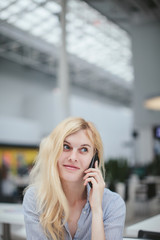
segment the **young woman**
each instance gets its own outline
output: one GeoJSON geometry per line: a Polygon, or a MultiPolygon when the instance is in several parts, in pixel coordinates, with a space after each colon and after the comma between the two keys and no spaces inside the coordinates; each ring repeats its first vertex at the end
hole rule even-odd
{"type": "Polygon", "coordinates": [[[110,190],[105,188],[105,184],[100,169],[104,169],[103,156],[103,148],[100,136],[96,128],[91,122],[87,122],[81,118],[68,118],[62,122],[54,129],[52,133],[41,142],[38,156],[30,175],[31,179],[31,183],[26,191],[23,202],[25,225],[26,226],[27,240],[58,240],[62,239],[67,240],[75,239],[80,240],[122,240],[125,217],[125,204],[121,197],[116,193],[111,192],[110,190]],[[94,167],[89,168],[90,162],[96,153],[99,160],[95,162],[94,167]],[[91,183],[92,187],[88,184],[91,183]]]}

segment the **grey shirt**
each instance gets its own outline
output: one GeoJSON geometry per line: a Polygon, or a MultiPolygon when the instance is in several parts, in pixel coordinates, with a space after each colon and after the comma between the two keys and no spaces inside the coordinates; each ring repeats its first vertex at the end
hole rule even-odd
{"type": "MultiPolygon", "coordinates": [[[[125,204],[122,198],[118,194],[113,192],[106,188],[104,190],[102,205],[103,211],[103,218],[105,234],[105,240],[121,240],[123,237],[123,233],[125,218],[126,209],[125,204]]],[[[36,202],[35,191],[34,187],[30,187],[26,192],[24,197],[23,204],[24,217],[27,237],[27,240],[48,240],[44,233],[41,225],[39,222],[39,214],[36,209],[36,202]]],[[[90,188],[88,184],[87,189],[87,201],[81,213],[80,217],[78,221],[78,227],[73,239],[76,240],[91,240],[91,229],[92,215],[91,208],[89,202],[89,196],[90,188]]],[[[65,240],[73,240],[69,231],[68,225],[66,222],[65,227],[66,235],[65,240]]]]}

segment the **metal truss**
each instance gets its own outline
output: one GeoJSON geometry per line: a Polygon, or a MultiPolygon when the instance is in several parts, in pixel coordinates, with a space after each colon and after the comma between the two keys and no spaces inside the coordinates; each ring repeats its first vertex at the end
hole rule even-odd
{"type": "MultiPolygon", "coordinates": [[[[11,25],[4,21],[0,21],[0,57],[10,60],[17,63],[31,68],[44,73],[45,74],[53,76],[53,78],[56,82],[58,68],[59,56],[59,48],[40,39],[11,25]]],[[[131,106],[132,98],[132,84],[126,84],[122,81],[119,81],[116,76],[111,75],[110,73],[84,61],[75,56],[71,54],[68,54],[68,58],[69,68],[71,87],[78,89],[82,92],[88,93],[97,98],[101,99],[108,101],[113,104],[129,107],[131,106]]]]}

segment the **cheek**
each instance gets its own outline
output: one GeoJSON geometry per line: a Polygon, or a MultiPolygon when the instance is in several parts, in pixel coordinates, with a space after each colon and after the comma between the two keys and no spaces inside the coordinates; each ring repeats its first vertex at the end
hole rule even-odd
{"type": "Polygon", "coordinates": [[[88,168],[93,156],[91,155],[86,157],[85,157],[82,162],[83,168],[86,169],[88,168]]]}
{"type": "Polygon", "coordinates": [[[64,159],[63,153],[62,153],[59,158],[57,162],[58,170],[60,174],[62,163],[63,165],[64,159]]]}
{"type": "Polygon", "coordinates": [[[61,176],[62,168],[62,166],[64,158],[63,153],[62,153],[59,158],[57,162],[58,171],[60,176],[61,176]]]}
{"type": "Polygon", "coordinates": [[[58,160],[58,164],[63,162],[66,157],[66,156],[65,152],[62,152],[58,160]]]}

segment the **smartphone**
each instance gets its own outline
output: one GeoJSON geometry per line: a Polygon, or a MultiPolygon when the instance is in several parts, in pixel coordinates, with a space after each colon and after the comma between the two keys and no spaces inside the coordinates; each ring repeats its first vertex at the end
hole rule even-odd
{"type": "MultiPolygon", "coordinates": [[[[96,152],[92,159],[90,164],[89,167],[90,168],[95,168],[95,162],[98,161],[98,166],[99,164],[99,160],[98,153],[96,152]]],[[[90,187],[92,188],[92,184],[93,183],[89,182],[90,187]]]]}

